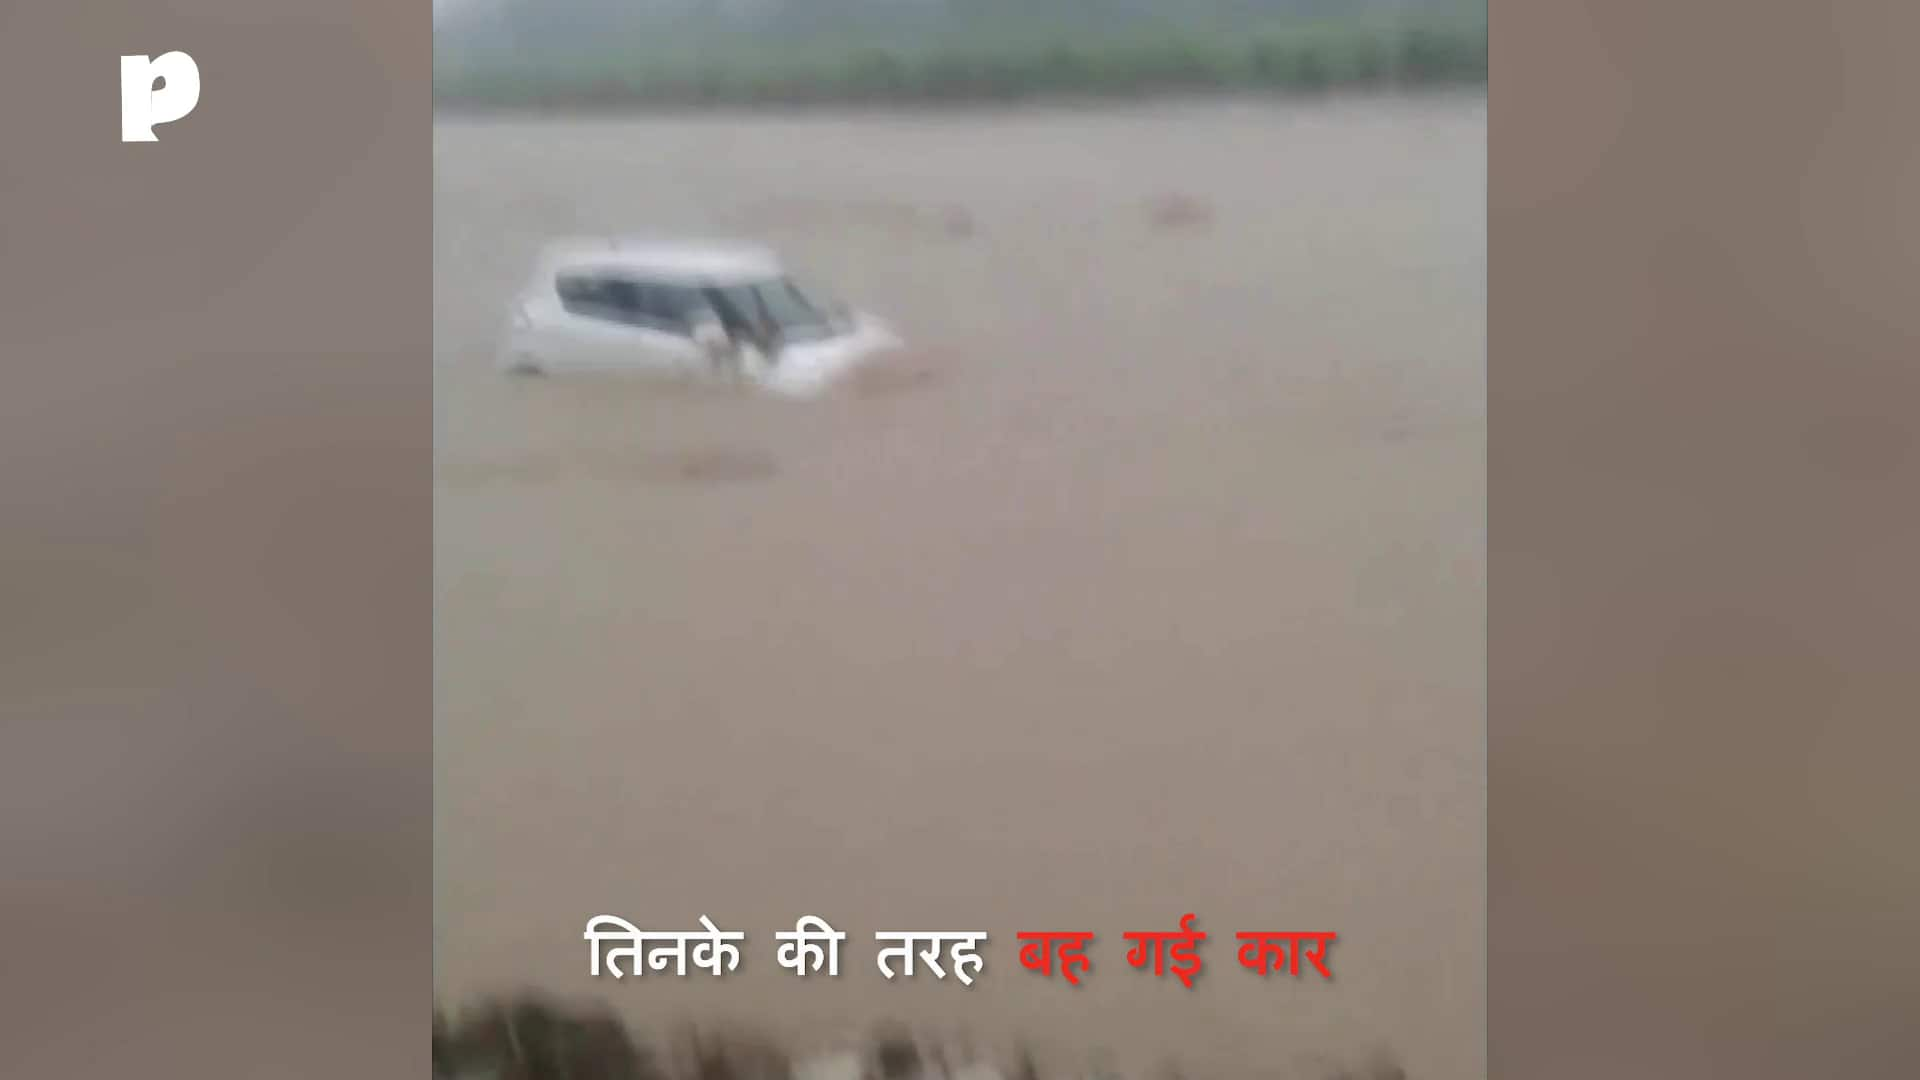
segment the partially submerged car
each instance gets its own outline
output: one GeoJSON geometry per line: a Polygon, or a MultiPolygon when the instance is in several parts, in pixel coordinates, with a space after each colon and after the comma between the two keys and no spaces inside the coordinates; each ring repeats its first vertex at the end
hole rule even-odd
{"type": "Polygon", "coordinates": [[[555,244],[544,252],[532,281],[516,300],[499,360],[509,372],[622,371],[749,380],[777,391],[802,394],[819,390],[902,343],[882,321],[800,288],[772,252],[755,246],[612,240],[555,244]]]}

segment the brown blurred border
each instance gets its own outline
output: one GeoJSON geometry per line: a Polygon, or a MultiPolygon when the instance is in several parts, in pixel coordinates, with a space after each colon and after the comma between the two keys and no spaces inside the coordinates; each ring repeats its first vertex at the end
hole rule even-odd
{"type": "MultiPolygon", "coordinates": [[[[423,1075],[430,974],[430,5],[357,0],[98,0],[0,7],[0,353],[11,381],[0,399],[0,709],[0,829],[8,951],[0,1072],[10,1076],[423,1075]],[[200,109],[145,147],[116,142],[117,55],[191,50],[206,78],[200,109]]],[[[1920,746],[1920,303],[1920,182],[1910,6],[1494,0],[1491,128],[1491,1066],[1503,1077],[1907,1077],[1920,1068],[1920,854],[1914,766],[1920,746]]]]}
{"type": "Polygon", "coordinates": [[[1920,80],[1911,61],[1920,9],[1891,3],[1788,4],[1493,0],[1490,126],[1490,1065],[1497,1079],[1920,1077],[1920,409],[1920,80]]]}
{"type": "Polygon", "coordinates": [[[431,5],[380,0],[31,0],[0,4],[0,342],[7,383],[0,395],[0,854],[0,1076],[15,1077],[426,1076],[431,982],[431,5]],[[199,108],[148,144],[119,143],[118,56],[181,49],[196,57],[204,80],[199,108]]]}

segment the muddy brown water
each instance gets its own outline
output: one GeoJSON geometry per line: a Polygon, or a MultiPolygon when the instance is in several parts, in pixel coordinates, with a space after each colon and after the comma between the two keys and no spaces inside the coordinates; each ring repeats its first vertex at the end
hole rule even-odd
{"type": "Polygon", "coordinates": [[[1481,97],[901,114],[440,121],[436,129],[437,984],[450,999],[520,982],[608,1000],[639,1022],[739,1016],[805,1039],[889,1016],[988,1043],[1022,1036],[1064,1066],[1098,1049],[1125,1067],[1179,1060],[1191,1076],[1282,1076],[1385,1045],[1420,1080],[1467,1080],[1484,1075],[1485,104],[1481,97]],[[616,379],[512,381],[488,366],[504,304],[549,236],[608,231],[749,237],[778,246],[807,277],[895,322],[916,347],[907,362],[857,391],[808,405],[616,379]],[[724,978],[589,980],[582,928],[601,912],[660,929],[692,929],[701,914],[749,934],[741,970],[724,978]],[[873,931],[988,930],[987,968],[974,986],[878,976],[873,931]],[[1260,980],[1235,965],[1236,930],[1337,930],[1333,979],[1260,980]],[[1188,911],[1211,936],[1194,989],[1128,968],[1122,932],[1173,928],[1188,911]],[[839,979],[797,979],[775,966],[772,932],[816,913],[849,934],[839,979]],[[1093,929],[1093,970],[1077,990],[1020,970],[1015,932],[1093,929]]]}

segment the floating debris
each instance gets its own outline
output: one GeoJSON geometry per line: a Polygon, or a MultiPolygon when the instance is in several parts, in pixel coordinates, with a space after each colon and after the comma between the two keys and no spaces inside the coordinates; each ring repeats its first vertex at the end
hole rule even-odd
{"type": "Polygon", "coordinates": [[[1189,228],[1210,224],[1215,217],[1211,205],[1196,197],[1179,193],[1167,193],[1156,197],[1149,203],[1148,216],[1152,224],[1160,228],[1189,228]]]}

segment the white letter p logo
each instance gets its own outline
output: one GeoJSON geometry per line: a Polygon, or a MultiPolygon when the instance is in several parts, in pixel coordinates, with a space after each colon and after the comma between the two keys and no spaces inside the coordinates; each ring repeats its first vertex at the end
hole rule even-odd
{"type": "Polygon", "coordinates": [[[199,99],[200,79],[197,63],[185,52],[173,51],[155,58],[142,55],[121,56],[122,142],[157,142],[153,126],[180,120],[194,109],[199,99]],[[166,85],[156,90],[154,84],[163,78],[166,85]]]}

